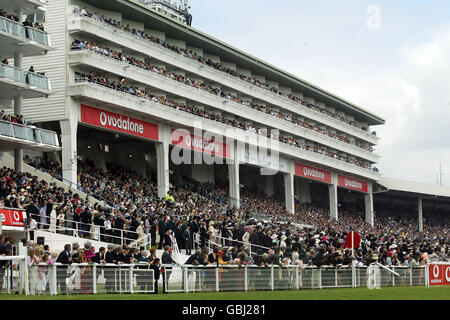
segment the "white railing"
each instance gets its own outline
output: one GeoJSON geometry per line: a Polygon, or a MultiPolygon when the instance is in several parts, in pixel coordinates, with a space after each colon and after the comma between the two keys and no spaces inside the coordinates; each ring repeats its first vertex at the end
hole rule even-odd
{"type": "Polygon", "coordinates": [[[0,66],[0,78],[4,78],[10,80],[11,80],[33,87],[33,86],[37,88],[46,90],[50,90],[50,82],[49,78],[43,75],[36,73],[28,71],[24,71],[18,68],[1,63],[0,66]]]}
{"type": "Polygon", "coordinates": [[[3,136],[18,139],[25,140],[36,143],[49,145],[55,147],[59,147],[59,143],[56,132],[51,131],[35,127],[36,126],[29,126],[12,122],[0,120],[0,135],[3,136]]]}
{"type": "MultiPolygon", "coordinates": [[[[194,292],[235,291],[290,290],[336,288],[352,288],[368,286],[369,276],[367,267],[343,267],[339,268],[323,266],[319,268],[315,267],[302,267],[295,265],[290,265],[283,267],[277,265],[253,266],[224,265],[219,267],[215,265],[203,266],[185,266],[166,266],[164,272],[164,287],[166,292],[194,292]]],[[[393,286],[426,286],[425,266],[422,267],[395,267],[399,277],[381,268],[380,287],[393,286]]]]}
{"type": "MultiPolygon", "coordinates": [[[[83,238],[87,240],[92,240],[129,246],[133,243],[137,243],[140,241],[133,238],[125,237],[129,234],[137,234],[137,232],[121,229],[112,228],[107,230],[103,226],[92,224],[83,223],[78,221],[63,219],[55,219],[57,220],[56,224],[37,222],[41,228],[40,230],[53,233],[59,233],[65,235],[83,238]],[[101,232],[102,227],[107,233],[101,232]],[[48,226],[48,228],[42,228],[42,226],[48,226]],[[91,231],[92,227],[95,230],[91,231]],[[71,227],[67,225],[73,225],[71,227]]],[[[39,215],[35,217],[39,219],[39,215]]],[[[47,220],[50,219],[46,215],[47,220]]]]}

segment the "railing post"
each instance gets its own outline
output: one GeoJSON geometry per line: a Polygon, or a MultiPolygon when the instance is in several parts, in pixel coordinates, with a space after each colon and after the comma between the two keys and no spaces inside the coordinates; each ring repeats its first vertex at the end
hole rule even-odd
{"type": "Polygon", "coordinates": [[[133,266],[132,264],[129,268],[129,279],[130,293],[133,294],[134,294],[134,287],[133,270],[133,266]]]}
{"type": "Polygon", "coordinates": [[[247,291],[248,291],[248,268],[246,265],[244,268],[244,290],[247,291]]]}
{"type": "Polygon", "coordinates": [[[352,287],[355,288],[356,286],[356,267],[352,265],[352,287]]]}
{"type": "Polygon", "coordinates": [[[319,289],[322,289],[322,268],[320,267],[318,268],[319,272],[319,289]]]}
{"type": "MultiPolygon", "coordinates": [[[[392,278],[392,286],[395,287],[395,276],[392,272],[391,274],[392,278]]],[[[395,271],[395,267],[392,267],[392,270],[395,271]]]]}
{"type": "Polygon", "coordinates": [[[413,284],[412,272],[412,268],[410,265],[409,269],[410,273],[409,271],[410,275],[410,286],[414,285],[413,284]]]}
{"type": "Polygon", "coordinates": [[[121,230],[121,242],[122,248],[124,244],[123,231],[123,230],[121,230]]]}
{"type": "Polygon", "coordinates": [[[297,265],[295,269],[296,269],[296,290],[299,290],[299,266],[297,265]]]}
{"type": "Polygon", "coordinates": [[[216,292],[219,292],[219,269],[217,266],[215,269],[215,274],[216,288],[216,292]]]}
{"type": "Polygon", "coordinates": [[[53,270],[52,277],[51,288],[53,292],[53,293],[50,294],[56,295],[58,294],[57,279],[57,269],[56,264],[53,264],[52,268],[53,270]]]}
{"type": "Polygon", "coordinates": [[[94,264],[92,269],[93,285],[93,292],[91,293],[96,294],[97,294],[97,281],[96,283],[97,277],[97,269],[96,264],[94,264]]]}
{"type": "Polygon", "coordinates": [[[184,280],[183,278],[184,284],[184,292],[187,293],[189,292],[188,287],[189,282],[188,279],[188,268],[184,266],[181,266],[183,272],[184,278],[183,276],[184,280]]]}
{"type": "Polygon", "coordinates": [[[274,288],[274,267],[272,264],[271,269],[271,289],[273,292],[274,288]]]}

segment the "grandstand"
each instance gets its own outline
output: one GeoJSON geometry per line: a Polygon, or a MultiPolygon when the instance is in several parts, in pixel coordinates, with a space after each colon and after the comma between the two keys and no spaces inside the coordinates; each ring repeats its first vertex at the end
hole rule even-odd
{"type": "MultiPolygon", "coordinates": [[[[4,110],[0,121],[1,181],[0,200],[3,214],[14,217],[16,211],[28,218],[2,225],[2,232],[16,240],[10,254],[27,255],[37,242],[47,245],[59,255],[68,243],[86,245],[84,253],[74,251],[79,263],[108,262],[113,273],[136,279],[143,293],[154,291],[155,256],[166,266],[165,291],[211,290],[285,289],[365,285],[365,269],[358,274],[350,268],[338,276],[337,267],[345,266],[366,268],[373,263],[403,268],[421,267],[430,262],[448,262],[448,234],[450,203],[450,188],[386,178],[376,167],[381,157],[375,151],[379,138],[375,128],[386,123],[383,118],[191,27],[187,1],[182,1],[184,9],[166,8],[171,2],[126,0],[22,0],[16,1],[0,0],[5,15],[0,16],[1,58],[13,60],[14,68],[3,62],[0,67],[0,98],[4,110]],[[272,275],[257,269],[245,269],[245,282],[221,284],[217,270],[215,286],[206,279],[203,287],[189,277],[196,269],[171,269],[172,264],[214,265],[221,263],[260,267],[272,263],[272,275]],[[361,233],[361,246],[353,252],[345,247],[345,236],[350,231],[361,233]],[[273,264],[292,268],[287,274],[290,282],[274,281],[273,264]],[[99,247],[109,248],[116,258],[94,258],[99,247]],[[152,262],[152,268],[136,271],[131,266],[139,261],[152,262]],[[148,248],[155,246],[159,248],[149,260],[148,248]],[[163,244],[173,250],[167,259],[163,244]],[[256,274],[267,282],[257,283],[256,274]],[[192,255],[197,247],[206,250],[192,255]],[[172,230],[175,245],[168,230],[172,230]]],[[[109,271],[92,267],[78,292],[111,292],[109,271]],[[102,273],[101,289],[94,276],[100,269],[102,273]]],[[[426,280],[422,269],[406,271],[400,269],[402,285],[424,285],[426,280]]],[[[55,265],[54,277],[50,293],[66,291],[55,265]]],[[[133,286],[124,282],[119,292],[134,292],[133,286]]],[[[386,273],[383,284],[394,285],[395,279],[386,273]]],[[[244,277],[230,269],[228,277],[244,277]]]]}

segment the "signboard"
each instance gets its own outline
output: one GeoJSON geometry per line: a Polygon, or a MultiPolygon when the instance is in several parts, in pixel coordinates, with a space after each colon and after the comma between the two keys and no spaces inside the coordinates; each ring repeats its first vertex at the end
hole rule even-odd
{"type": "Polygon", "coordinates": [[[119,114],[96,108],[81,104],[81,122],[103,128],[140,137],[153,140],[159,140],[158,125],[119,114]]]}
{"type": "Polygon", "coordinates": [[[429,284],[430,286],[435,285],[450,285],[450,264],[437,264],[431,263],[429,266],[429,284]]]}
{"type": "Polygon", "coordinates": [[[26,218],[26,212],[18,209],[17,210],[11,209],[0,209],[0,218],[2,222],[2,226],[24,227],[24,221],[26,218]]]}
{"type": "Polygon", "coordinates": [[[216,141],[213,139],[207,139],[207,138],[188,133],[186,130],[178,130],[172,129],[172,144],[180,147],[202,152],[221,157],[231,159],[231,153],[230,146],[228,143],[221,141],[216,141]]]}
{"type": "Polygon", "coordinates": [[[295,164],[295,175],[303,177],[310,179],[327,183],[332,183],[332,177],[331,172],[324,170],[304,165],[296,163],[295,164]]]}
{"type": "Polygon", "coordinates": [[[338,175],[338,186],[341,187],[358,191],[367,193],[368,191],[368,186],[367,182],[352,178],[341,175],[338,175]]]}
{"type": "Polygon", "coordinates": [[[349,232],[346,237],[346,248],[350,248],[354,249],[359,247],[361,239],[359,234],[356,232],[349,232]],[[353,236],[353,241],[352,238],[352,234],[353,236]],[[353,242],[353,246],[352,244],[353,242]]]}

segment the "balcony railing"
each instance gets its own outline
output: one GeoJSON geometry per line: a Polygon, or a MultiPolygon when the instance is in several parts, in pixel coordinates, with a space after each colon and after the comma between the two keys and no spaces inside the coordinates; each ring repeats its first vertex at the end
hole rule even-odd
{"type": "Polygon", "coordinates": [[[31,27],[26,27],[16,22],[0,16],[0,31],[6,32],[17,36],[31,40],[46,46],[50,46],[49,34],[31,27]]]}
{"type": "Polygon", "coordinates": [[[49,79],[44,76],[39,74],[21,70],[12,66],[4,64],[0,64],[0,78],[4,78],[10,80],[11,80],[27,85],[34,86],[40,89],[50,90],[50,86],[49,79]]]}
{"type": "Polygon", "coordinates": [[[0,135],[3,136],[24,140],[37,143],[49,145],[56,147],[59,147],[59,142],[56,133],[54,132],[43,129],[10,122],[0,120],[0,135]]]}

